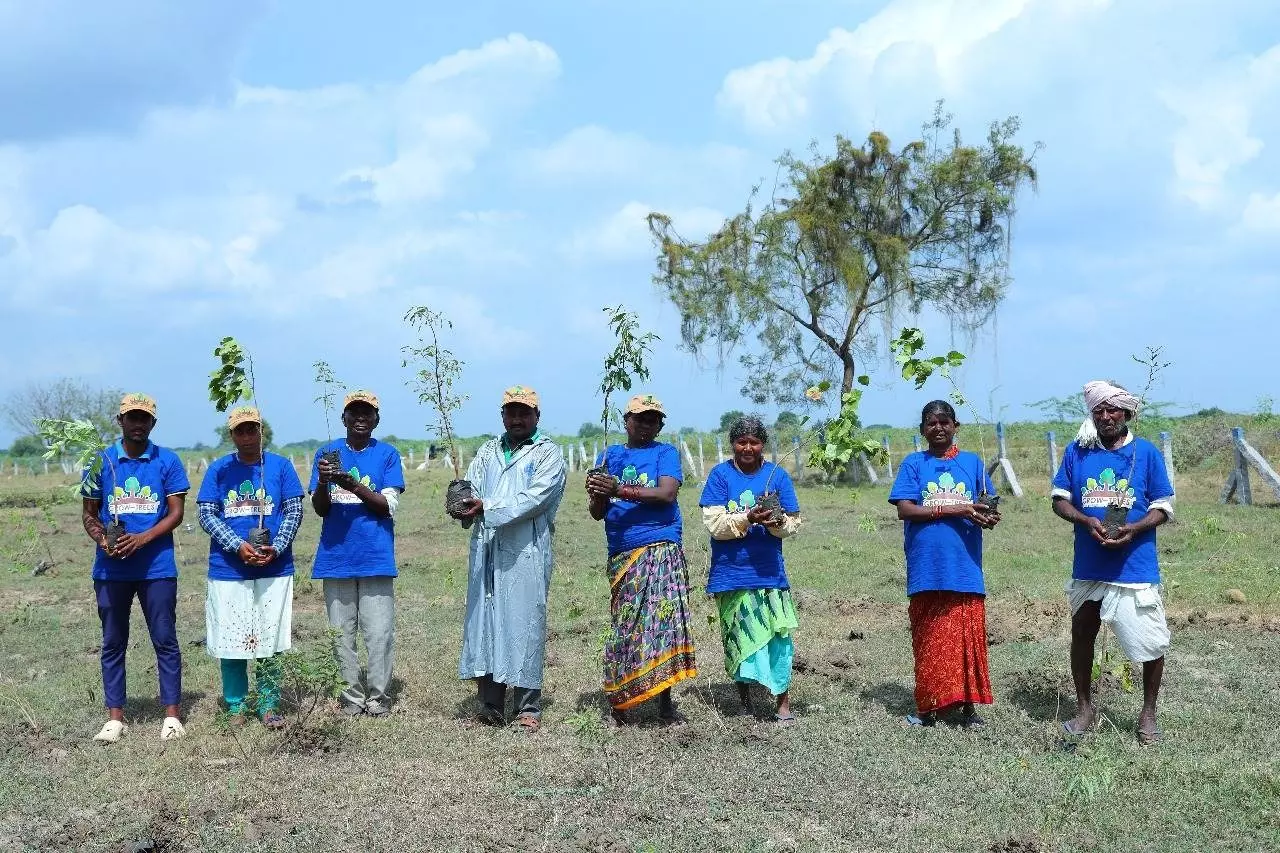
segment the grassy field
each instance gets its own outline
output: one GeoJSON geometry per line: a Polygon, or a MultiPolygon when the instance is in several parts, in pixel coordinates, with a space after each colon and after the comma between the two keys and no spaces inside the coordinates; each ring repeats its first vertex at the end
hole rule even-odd
{"type": "MultiPolygon", "coordinates": [[[[788,568],[801,612],[794,694],[800,725],[780,731],[765,720],[735,717],[705,584],[708,549],[695,523],[687,527],[702,677],[676,692],[691,725],[674,731],[647,724],[616,731],[603,726],[599,655],[608,620],[602,530],[588,518],[578,475],[573,475],[558,527],[548,649],[546,726],[538,735],[464,728],[459,721],[472,710],[471,686],[455,677],[465,581],[466,534],[442,517],[443,475],[412,472],[398,522],[398,704],[390,719],[341,720],[327,713],[288,739],[253,726],[234,735],[218,724],[218,670],[202,649],[206,538],[197,529],[181,532],[180,637],[183,645],[187,739],[161,744],[153,656],[139,615],[135,619],[129,667],[131,733],[109,749],[89,741],[103,720],[97,654],[100,636],[88,575],[91,552],[73,504],[23,509],[15,492],[50,494],[56,479],[0,479],[0,570],[0,850],[292,850],[871,851],[1273,850],[1280,847],[1280,742],[1273,714],[1280,703],[1280,578],[1276,506],[1222,507],[1215,501],[1224,471],[1202,468],[1179,478],[1180,519],[1159,533],[1174,635],[1161,708],[1165,742],[1142,749],[1133,738],[1141,695],[1124,690],[1123,667],[1109,660],[1100,690],[1106,720],[1097,734],[1072,744],[1059,737],[1056,721],[1071,715],[1063,584],[1069,574],[1070,532],[1050,511],[1041,471],[1023,474],[1031,497],[1007,501],[1004,524],[987,539],[990,653],[996,700],[983,731],[907,729],[912,683],[900,532],[882,487],[801,489],[808,527],[787,545],[788,568]],[[35,577],[31,567],[44,559],[54,567],[35,577]]],[[[295,642],[306,649],[325,642],[321,589],[305,578],[320,525],[310,516],[299,539],[295,642]]],[[[681,493],[687,519],[696,519],[697,483],[681,493]]]]}

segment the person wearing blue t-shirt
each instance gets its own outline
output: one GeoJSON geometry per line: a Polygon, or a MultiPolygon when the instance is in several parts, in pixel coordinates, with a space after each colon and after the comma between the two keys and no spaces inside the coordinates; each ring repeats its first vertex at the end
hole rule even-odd
{"type": "Polygon", "coordinates": [[[929,448],[909,455],[902,461],[888,500],[896,506],[898,518],[903,521],[910,623],[914,661],[916,714],[907,716],[908,724],[934,726],[939,716],[959,707],[962,726],[982,725],[974,710],[975,704],[991,704],[993,700],[988,667],[985,616],[985,589],[982,571],[982,530],[993,528],[1001,516],[975,500],[976,496],[995,493],[980,456],[959,450],[954,441],[959,426],[954,408],[947,401],[937,400],[927,403],[921,414],[920,432],[929,448]]]}
{"type": "Polygon", "coordinates": [[[244,720],[248,690],[248,660],[255,660],[256,712],[267,728],[282,729],[286,723],[279,711],[279,665],[274,656],[290,649],[294,566],[292,544],[302,521],[304,491],[290,460],[263,450],[261,418],[256,408],[243,405],[228,412],[228,430],[237,451],[217,460],[208,468],[197,497],[200,525],[211,536],[206,606],[206,652],[219,661],[224,701],[232,718],[244,720]],[[265,530],[269,542],[259,545],[251,541],[254,529],[265,530]]]}
{"type": "Polygon", "coordinates": [[[100,471],[86,470],[82,480],[82,522],[87,535],[97,545],[92,573],[98,612],[102,626],[101,661],[105,703],[110,717],[94,740],[114,744],[128,731],[123,719],[126,694],[125,662],[133,598],[139,601],[156,655],[161,701],[166,710],[159,737],[166,740],[185,735],[180,719],[181,655],[176,632],[177,571],[172,531],[181,523],[189,484],[183,464],[176,454],[149,441],[156,422],[157,403],[145,394],[133,393],[123,396],[117,418],[122,431],[122,439],[102,452],[100,471]],[[107,525],[114,523],[124,528],[112,544],[107,532],[107,525]]]}
{"type": "Polygon", "coordinates": [[[394,446],[377,441],[372,435],[380,420],[378,397],[361,389],[345,396],[342,417],[347,436],[317,449],[310,482],[313,509],[323,520],[311,577],[323,580],[328,621],[340,633],[336,646],[342,676],[346,684],[340,700],[344,714],[382,716],[389,713],[394,641],[394,579],[397,575],[394,548],[394,516],[405,485],[401,457],[394,446]],[[367,655],[366,677],[362,685],[356,633],[362,634],[367,655]],[[323,457],[329,451],[338,451],[341,462],[335,466],[323,457]]]}
{"type": "Polygon", "coordinates": [[[586,481],[591,517],[604,522],[609,558],[611,635],[604,648],[604,691],[612,709],[612,722],[621,725],[627,722],[624,712],[656,696],[659,700],[658,717],[664,725],[683,723],[672,701],[672,687],[683,680],[696,677],[695,650],[690,626],[686,559],[681,545],[682,525],[677,496],[683,479],[678,449],[656,441],[666,419],[662,403],[652,395],[637,395],[630,400],[624,414],[627,443],[605,448],[603,462],[607,475],[589,474],[586,481]]]}
{"type": "Polygon", "coordinates": [[[735,681],[744,712],[751,711],[749,683],[760,683],[776,698],[775,721],[784,727],[796,722],[788,696],[795,648],[791,634],[799,626],[783,559],[782,539],[795,534],[801,526],[800,509],[792,481],[786,471],[763,458],[768,431],[757,417],[742,417],[728,430],[733,456],[710,471],[699,501],[705,526],[711,537],[711,561],[707,592],[716,597],[726,660],[726,671],[735,681]],[[779,509],[760,502],[765,498],[777,497],[779,509]]]}
{"type": "Polygon", "coordinates": [[[1071,665],[1078,706],[1076,716],[1062,725],[1068,734],[1077,735],[1091,730],[1097,721],[1091,688],[1095,640],[1101,624],[1108,624],[1128,659],[1143,664],[1144,699],[1136,733],[1140,742],[1147,745],[1160,739],[1156,707],[1170,635],[1159,590],[1160,581],[1155,529],[1173,517],[1175,496],[1162,455],[1151,443],[1132,434],[1128,428],[1142,401],[1125,389],[1105,381],[1091,381],[1083,387],[1088,416],[1075,440],[1065,448],[1062,464],[1053,480],[1052,503],[1054,513],[1075,526],[1073,572],[1067,591],[1072,613],[1071,665]],[[1110,529],[1104,522],[1112,505],[1123,513],[1125,521],[1110,529]]]}

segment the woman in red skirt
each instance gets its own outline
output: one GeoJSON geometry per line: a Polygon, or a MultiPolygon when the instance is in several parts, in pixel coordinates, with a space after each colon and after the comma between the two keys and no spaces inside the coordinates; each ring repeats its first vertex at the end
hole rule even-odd
{"type": "Polygon", "coordinates": [[[973,706],[993,703],[986,650],[985,589],[982,571],[982,530],[993,528],[1001,516],[974,500],[980,495],[995,493],[979,455],[959,450],[954,443],[958,424],[954,408],[943,400],[928,402],[922,412],[920,430],[929,448],[904,458],[889,497],[903,522],[910,620],[915,666],[915,696],[917,714],[906,717],[911,725],[933,725],[941,716],[959,709],[961,725],[982,725],[973,706]]]}

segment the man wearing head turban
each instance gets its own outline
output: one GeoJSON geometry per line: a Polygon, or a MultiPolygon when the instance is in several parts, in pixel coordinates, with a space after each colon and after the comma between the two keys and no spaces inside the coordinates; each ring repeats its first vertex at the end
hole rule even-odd
{"type": "Polygon", "coordinates": [[[1149,744],[1160,737],[1156,714],[1156,703],[1170,637],[1160,594],[1155,528],[1173,517],[1175,496],[1162,455],[1150,442],[1132,435],[1128,425],[1140,408],[1140,399],[1121,387],[1105,381],[1091,381],[1084,386],[1084,400],[1089,413],[1076,438],[1064,451],[1063,461],[1053,481],[1053,512],[1075,526],[1073,576],[1067,587],[1072,613],[1071,665],[1078,706],[1076,717],[1062,724],[1068,734],[1079,735],[1094,727],[1097,715],[1092,699],[1091,685],[1095,640],[1101,624],[1108,624],[1127,658],[1143,664],[1144,701],[1138,724],[1138,739],[1149,744]],[[1109,508],[1116,517],[1113,525],[1104,524],[1109,508]]]}

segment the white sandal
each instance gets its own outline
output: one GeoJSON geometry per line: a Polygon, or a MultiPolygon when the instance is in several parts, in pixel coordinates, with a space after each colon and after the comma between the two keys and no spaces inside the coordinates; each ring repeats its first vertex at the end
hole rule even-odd
{"type": "Polygon", "coordinates": [[[160,740],[167,740],[176,739],[185,736],[185,729],[177,717],[166,717],[163,722],[160,733],[160,740]]]}
{"type": "Polygon", "coordinates": [[[92,740],[106,744],[118,742],[124,734],[128,732],[128,727],[121,721],[112,719],[106,722],[100,731],[92,740]]]}

